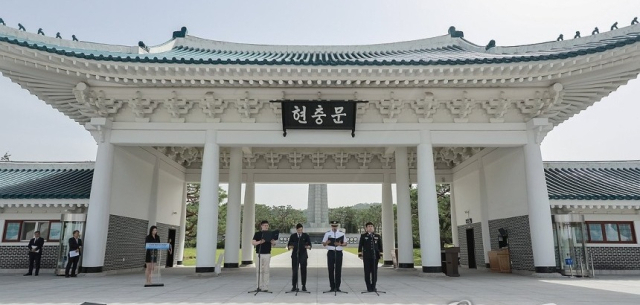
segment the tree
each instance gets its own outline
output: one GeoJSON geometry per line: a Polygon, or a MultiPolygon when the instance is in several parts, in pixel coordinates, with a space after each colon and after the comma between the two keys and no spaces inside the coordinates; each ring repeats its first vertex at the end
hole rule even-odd
{"type": "Polygon", "coordinates": [[[6,162],[10,161],[10,159],[11,155],[7,152],[0,158],[0,162],[6,162]]]}
{"type": "Polygon", "coordinates": [[[289,232],[291,228],[295,227],[297,223],[306,223],[306,215],[300,210],[295,209],[290,205],[285,206],[278,206],[271,208],[271,218],[274,221],[270,222],[270,228],[273,230],[278,230],[281,232],[289,232]]]}
{"type": "Polygon", "coordinates": [[[258,230],[260,227],[260,222],[264,220],[268,220],[271,219],[271,208],[265,205],[261,204],[255,204],[255,219],[254,230],[258,230]]]}
{"type": "MultiPolygon", "coordinates": [[[[440,234],[440,242],[442,246],[445,243],[452,243],[451,225],[450,202],[450,184],[436,184],[436,191],[438,203],[438,211],[440,234]]],[[[412,223],[412,232],[414,249],[420,247],[419,229],[418,206],[418,190],[412,186],[410,192],[412,223]]]]}
{"type": "Polygon", "coordinates": [[[357,210],[356,221],[356,232],[360,233],[364,232],[366,223],[371,222],[378,231],[382,226],[382,213],[381,204],[371,204],[368,208],[364,209],[357,210]]]}
{"type": "Polygon", "coordinates": [[[354,233],[358,232],[358,229],[356,219],[358,211],[352,207],[339,207],[335,208],[329,209],[329,220],[331,221],[335,220],[339,222],[344,229],[345,229],[347,233],[354,233]]]}
{"type": "MultiPolygon", "coordinates": [[[[195,247],[196,243],[196,238],[198,218],[199,203],[201,186],[200,184],[193,184],[189,183],[187,186],[187,208],[185,235],[185,245],[189,247],[195,247]]],[[[226,203],[223,207],[219,207],[218,231],[219,233],[224,232],[224,228],[226,228],[226,203]],[[224,213],[224,218],[223,216],[219,213],[224,213]],[[222,226],[223,230],[220,229],[222,226]]],[[[219,206],[227,199],[227,193],[220,186],[218,189],[219,206]]]]}

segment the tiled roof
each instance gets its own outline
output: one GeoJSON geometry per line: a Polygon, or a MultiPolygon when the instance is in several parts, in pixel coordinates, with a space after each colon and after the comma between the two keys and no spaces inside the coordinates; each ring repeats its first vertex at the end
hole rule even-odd
{"type": "Polygon", "coordinates": [[[463,39],[444,36],[409,42],[362,46],[266,46],[212,41],[189,36],[172,40],[160,46],[151,48],[149,53],[141,51],[136,47],[101,46],[97,44],[69,42],[17,31],[0,26],[0,41],[33,49],[66,56],[101,61],[143,63],[209,64],[224,65],[230,64],[251,65],[292,65],[309,66],[320,65],[324,66],[341,65],[381,66],[390,65],[396,66],[409,65],[415,66],[489,64],[544,61],[570,58],[588,54],[597,53],[635,43],[640,41],[640,26],[633,26],[593,36],[561,42],[552,42],[520,47],[498,47],[486,50],[463,39]]]}
{"type": "Polygon", "coordinates": [[[545,173],[549,197],[551,200],[640,200],[640,166],[619,167],[549,167],[546,163],[545,173]]]}
{"type": "Polygon", "coordinates": [[[0,170],[0,199],[88,199],[90,195],[93,173],[93,169],[46,169],[4,168],[0,170]]]}

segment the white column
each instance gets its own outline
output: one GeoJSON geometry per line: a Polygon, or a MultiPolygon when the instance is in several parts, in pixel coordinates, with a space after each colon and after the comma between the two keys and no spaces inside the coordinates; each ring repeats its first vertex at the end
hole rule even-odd
{"type": "Polygon", "coordinates": [[[454,246],[459,247],[458,231],[457,224],[457,213],[455,203],[454,187],[454,183],[452,181],[450,184],[450,201],[451,219],[452,239],[454,246]]]}
{"type": "Polygon", "coordinates": [[[104,130],[103,133],[104,140],[98,144],[98,148],[92,181],[91,192],[89,203],[84,240],[84,247],[82,265],[82,272],[87,273],[91,273],[102,272],[104,262],[109,222],[111,191],[112,178],[114,155],[114,146],[110,142],[110,135],[108,130],[104,130]]]}
{"type": "MultiPolygon", "coordinates": [[[[157,205],[158,191],[159,169],[159,158],[155,157],[154,167],[152,172],[150,193],[148,211],[148,230],[152,226],[157,225],[157,205]]],[[[157,232],[161,236],[166,236],[167,232],[157,232]]]]}
{"type": "Polygon", "coordinates": [[[243,213],[242,234],[242,265],[248,265],[253,263],[254,246],[250,243],[256,230],[255,223],[255,185],[252,174],[248,174],[245,186],[245,192],[243,213]]]}
{"type": "Polygon", "coordinates": [[[383,252],[383,257],[384,265],[388,266],[393,265],[392,258],[392,253],[395,249],[394,226],[394,215],[392,199],[392,188],[389,174],[384,174],[384,181],[382,185],[382,230],[383,252]]]}
{"type": "Polygon", "coordinates": [[[488,253],[491,249],[491,243],[489,226],[488,221],[489,214],[488,211],[488,198],[487,191],[486,178],[482,156],[478,157],[479,184],[480,200],[481,225],[483,249],[484,259],[485,267],[489,267],[489,257],[488,253]]]}
{"type": "Polygon", "coordinates": [[[441,272],[441,256],[440,235],[438,211],[438,205],[432,144],[429,131],[422,131],[421,136],[421,142],[417,148],[417,156],[418,164],[417,168],[418,188],[418,206],[419,228],[422,263],[422,271],[428,273],[436,273],[441,272]]]}
{"type": "Polygon", "coordinates": [[[407,147],[397,147],[395,151],[396,173],[397,212],[398,238],[398,262],[399,268],[414,268],[413,257],[412,226],[411,217],[410,192],[407,147]]]}
{"type": "Polygon", "coordinates": [[[549,122],[545,119],[534,119],[527,123],[529,128],[528,133],[528,142],[524,147],[525,169],[527,188],[528,208],[530,229],[535,271],[539,273],[551,273],[555,272],[555,259],[554,242],[550,206],[542,159],[539,144],[536,140],[536,136],[535,129],[544,126],[549,122]]]}
{"type": "Polygon", "coordinates": [[[187,195],[188,189],[186,181],[183,185],[182,205],[181,209],[180,230],[178,240],[179,247],[176,250],[177,265],[182,265],[183,263],[184,252],[186,237],[186,222],[187,212],[186,208],[187,200],[187,195]]]}
{"type": "Polygon", "coordinates": [[[224,263],[224,268],[239,268],[239,262],[240,232],[241,225],[240,225],[242,172],[242,152],[240,147],[235,147],[230,149],[229,183],[229,189],[227,205],[227,214],[225,240],[224,263]]]}
{"type": "Polygon", "coordinates": [[[216,132],[209,130],[206,135],[203,157],[201,179],[201,185],[197,228],[196,273],[214,272],[216,257],[216,250],[218,230],[218,198],[219,176],[219,147],[216,141],[216,132]]]}

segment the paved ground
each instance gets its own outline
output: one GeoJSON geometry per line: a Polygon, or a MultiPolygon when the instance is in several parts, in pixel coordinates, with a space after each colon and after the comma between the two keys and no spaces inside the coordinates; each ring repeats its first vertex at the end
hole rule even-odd
{"type": "Polygon", "coordinates": [[[418,271],[397,271],[380,267],[378,289],[387,291],[387,295],[361,294],[365,287],[361,262],[356,256],[345,252],[342,290],[350,293],[336,296],[321,293],[329,288],[326,266],[326,250],[313,250],[310,254],[307,287],[312,294],[285,294],[291,289],[290,276],[290,256],[286,254],[273,257],[270,288],[272,294],[261,293],[255,296],[246,292],[255,289],[255,270],[252,266],[226,271],[216,277],[195,275],[193,268],[174,268],[163,270],[164,287],[144,288],[144,272],[102,276],[81,276],[67,279],[43,273],[38,277],[24,277],[20,274],[0,274],[0,304],[79,304],[86,302],[109,304],[243,304],[263,303],[284,304],[492,304],[595,304],[640,304],[640,276],[604,276],[593,279],[541,278],[511,274],[496,274],[483,271],[462,270],[461,277],[454,278],[437,275],[426,276],[418,271]],[[455,303],[468,299],[471,303],[455,303]]]}

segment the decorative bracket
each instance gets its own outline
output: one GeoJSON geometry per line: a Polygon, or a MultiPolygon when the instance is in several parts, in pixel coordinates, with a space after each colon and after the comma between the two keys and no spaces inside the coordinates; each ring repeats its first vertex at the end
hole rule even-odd
{"type": "Polygon", "coordinates": [[[200,102],[200,106],[202,110],[207,116],[206,121],[209,123],[219,123],[221,118],[216,118],[215,116],[223,113],[228,106],[228,103],[222,99],[216,99],[214,96],[214,92],[206,92],[204,99],[200,102]]]}
{"type": "Polygon", "coordinates": [[[193,102],[187,100],[182,98],[178,98],[178,95],[176,91],[172,91],[173,98],[168,99],[165,103],[165,107],[169,113],[172,117],[171,121],[175,123],[185,123],[185,118],[180,116],[186,115],[193,106],[193,102]]]}
{"type": "Polygon", "coordinates": [[[422,115],[417,119],[421,123],[429,123],[433,122],[433,116],[437,111],[440,105],[438,101],[435,98],[433,92],[425,92],[425,97],[416,101],[411,103],[411,107],[415,110],[416,115],[422,115]]]}
{"type": "Polygon", "coordinates": [[[402,111],[404,107],[404,103],[402,100],[394,98],[394,92],[390,92],[390,99],[382,100],[375,104],[378,109],[383,116],[388,116],[382,119],[384,123],[397,123],[397,117],[402,111]]]}

